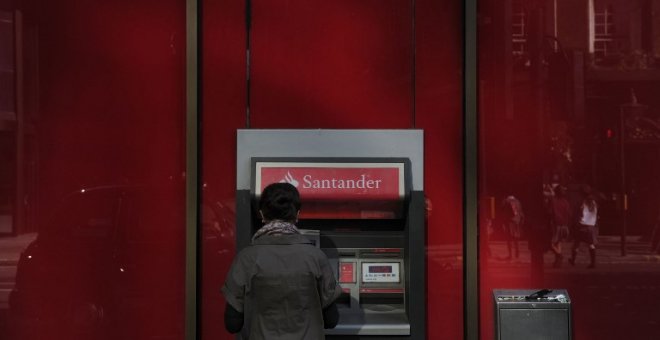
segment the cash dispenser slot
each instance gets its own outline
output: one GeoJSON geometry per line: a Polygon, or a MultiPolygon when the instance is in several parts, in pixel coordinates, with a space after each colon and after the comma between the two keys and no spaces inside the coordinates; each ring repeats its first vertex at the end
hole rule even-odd
{"type": "Polygon", "coordinates": [[[391,310],[397,308],[402,308],[404,304],[404,297],[403,290],[395,289],[384,289],[380,291],[373,289],[360,290],[360,297],[359,299],[361,308],[387,310],[391,310]]]}

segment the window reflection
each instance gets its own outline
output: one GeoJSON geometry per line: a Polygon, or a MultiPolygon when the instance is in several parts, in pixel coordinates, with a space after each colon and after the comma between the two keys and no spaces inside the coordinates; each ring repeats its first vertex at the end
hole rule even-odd
{"type": "Polygon", "coordinates": [[[0,2],[0,339],[171,339],[183,337],[184,313],[185,206],[184,201],[185,117],[185,54],[185,1],[167,0],[156,3],[149,1],[60,1],[19,0],[0,2]]]}
{"type": "Polygon", "coordinates": [[[15,102],[15,81],[16,65],[14,59],[15,50],[14,39],[16,33],[14,13],[7,11],[0,11],[0,154],[2,165],[0,169],[0,234],[10,234],[14,232],[16,222],[14,214],[17,207],[16,201],[17,133],[16,124],[17,118],[15,102]]]}
{"type": "MultiPolygon", "coordinates": [[[[656,338],[660,336],[652,301],[660,299],[660,260],[658,256],[660,203],[660,145],[660,74],[657,69],[660,48],[657,37],[660,30],[660,2],[643,0],[519,1],[481,0],[480,5],[480,90],[481,284],[482,296],[490,296],[493,288],[566,288],[575,303],[574,324],[576,337],[607,339],[632,338],[656,338]],[[517,200],[524,220],[518,227],[512,197],[517,200]],[[628,328],[624,335],[620,330],[624,324],[628,328]]],[[[492,301],[482,298],[482,339],[492,338],[492,301]]]]}

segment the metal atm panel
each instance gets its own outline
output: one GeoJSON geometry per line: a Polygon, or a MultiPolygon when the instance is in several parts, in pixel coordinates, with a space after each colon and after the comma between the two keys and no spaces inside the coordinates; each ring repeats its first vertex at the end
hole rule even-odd
{"type": "Polygon", "coordinates": [[[324,249],[329,256],[331,263],[338,273],[338,279],[343,289],[342,295],[337,302],[341,317],[340,324],[335,328],[325,332],[331,335],[410,335],[410,324],[405,306],[405,265],[402,248],[339,248],[335,253],[334,249],[324,249]],[[338,259],[332,256],[338,254],[338,259]]]}

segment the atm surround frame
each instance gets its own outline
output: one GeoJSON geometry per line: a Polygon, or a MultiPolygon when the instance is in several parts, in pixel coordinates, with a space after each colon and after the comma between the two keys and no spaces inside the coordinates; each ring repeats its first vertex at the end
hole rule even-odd
{"type": "MultiPolygon", "coordinates": [[[[332,160],[335,164],[341,160],[345,162],[368,163],[404,163],[404,181],[406,188],[404,198],[404,218],[395,220],[380,220],[395,223],[400,223],[404,226],[398,231],[392,231],[390,237],[386,231],[384,238],[392,238],[384,247],[391,247],[398,244],[405,248],[403,260],[406,265],[404,276],[405,294],[405,308],[408,312],[410,331],[410,336],[393,335],[377,336],[371,335],[363,336],[355,335],[348,338],[355,339],[385,340],[390,339],[409,339],[420,340],[426,338],[426,248],[425,199],[423,191],[414,189],[413,185],[412,162],[409,158],[401,157],[256,157],[250,157],[251,176],[249,189],[236,189],[236,233],[237,251],[249,245],[256,223],[256,213],[253,209],[255,203],[254,188],[254,179],[257,161],[268,161],[281,162],[287,160],[311,162],[311,160],[324,161],[332,160]],[[402,233],[406,236],[402,241],[398,235],[402,233]],[[414,309],[410,306],[422,306],[414,309]]],[[[359,235],[343,235],[335,233],[334,237],[342,238],[346,241],[345,246],[359,245],[363,244],[359,235]]],[[[374,224],[373,220],[358,220],[352,219],[341,221],[345,223],[360,223],[364,221],[374,224]]],[[[338,335],[329,335],[325,338],[339,340],[345,337],[338,335]]],[[[321,248],[326,237],[321,236],[321,248]]],[[[323,223],[325,220],[313,220],[323,223]]]]}

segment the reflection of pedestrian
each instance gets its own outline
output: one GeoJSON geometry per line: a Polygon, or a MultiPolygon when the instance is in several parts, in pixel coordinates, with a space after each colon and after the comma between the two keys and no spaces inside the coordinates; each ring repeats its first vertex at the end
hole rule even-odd
{"type": "Polygon", "coordinates": [[[585,187],[583,190],[584,196],[579,212],[580,215],[576,232],[574,236],[574,242],[572,250],[572,255],[569,261],[573,266],[575,263],[578,248],[582,242],[588,244],[590,257],[590,263],[588,268],[594,268],[596,264],[596,248],[598,232],[597,228],[598,208],[595,198],[589,187],[585,187]]]}
{"type": "Polygon", "coordinates": [[[562,186],[558,186],[554,191],[554,195],[550,199],[550,211],[552,232],[551,249],[555,256],[554,267],[560,267],[563,259],[561,243],[567,239],[569,235],[569,226],[571,222],[571,209],[570,204],[566,196],[566,188],[562,186]]]}
{"type": "Polygon", "coordinates": [[[526,237],[528,241],[528,245],[530,252],[530,259],[531,279],[530,284],[534,286],[543,285],[544,283],[543,277],[544,273],[544,255],[550,247],[550,236],[552,232],[549,228],[550,224],[543,221],[531,221],[529,220],[525,222],[526,233],[526,237]]]}
{"type": "Polygon", "coordinates": [[[293,185],[286,183],[275,183],[266,187],[261,196],[259,211],[265,225],[256,232],[252,239],[252,244],[241,251],[234,260],[222,290],[227,302],[225,314],[225,326],[232,334],[242,330],[242,339],[324,339],[324,328],[333,328],[338,320],[338,311],[334,301],[341,293],[341,289],[336,280],[326,255],[307,238],[301,234],[294,224],[297,220],[300,206],[299,193],[293,185]]]}
{"type": "Polygon", "coordinates": [[[508,254],[507,259],[511,259],[513,254],[517,258],[519,258],[519,240],[521,236],[521,231],[524,220],[524,215],[520,201],[515,196],[509,196],[503,201],[501,209],[502,213],[502,225],[506,239],[508,254]]]}

